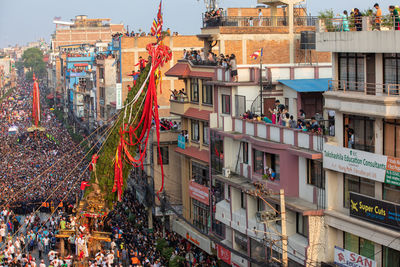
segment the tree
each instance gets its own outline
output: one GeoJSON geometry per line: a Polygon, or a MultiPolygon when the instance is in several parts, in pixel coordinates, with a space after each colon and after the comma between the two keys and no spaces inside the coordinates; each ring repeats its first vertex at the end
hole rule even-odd
{"type": "Polygon", "coordinates": [[[37,77],[42,78],[45,76],[46,70],[46,65],[44,61],[43,60],[43,54],[41,50],[37,48],[28,48],[30,49],[25,50],[23,55],[22,58],[23,65],[28,71],[26,74],[27,79],[32,79],[32,75],[34,72],[37,77]]]}

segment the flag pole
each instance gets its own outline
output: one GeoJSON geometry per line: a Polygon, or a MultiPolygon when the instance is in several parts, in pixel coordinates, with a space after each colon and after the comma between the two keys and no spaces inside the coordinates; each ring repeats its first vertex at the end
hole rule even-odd
{"type": "Polygon", "coordinates": [[[259,69],[260,75],[259,75],[260,91],[260,116],[262,116],[263,112],[263,105],[262,92],[263,88],[262,83],[262,59],[263,53],[261,49],[260,58],[260,65],[259,69]]]}

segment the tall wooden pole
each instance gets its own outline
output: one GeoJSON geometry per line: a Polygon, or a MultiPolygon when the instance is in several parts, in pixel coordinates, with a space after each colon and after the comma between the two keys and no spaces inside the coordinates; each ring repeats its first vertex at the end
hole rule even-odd
{"type": "Polygon", "coordinates": [[[280,200],[281,218],[282,238],[282,266],[287,267],[288,265],[288,257],[287,253],[288,241],[286,227],[286,219],[285,204],[284,189],[280,189],[280,200]]]}

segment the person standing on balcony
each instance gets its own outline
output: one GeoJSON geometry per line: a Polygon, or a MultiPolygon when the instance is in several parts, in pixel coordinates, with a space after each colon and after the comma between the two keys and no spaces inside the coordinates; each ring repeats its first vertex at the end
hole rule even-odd
{"type": "Polygon", "coordinates": [[[354,11],[355,26],[357,31],[362,31],[362,16],[358,8],[355,8],[354,11]]]}
{"type": "Polygon", "coordinates": [[[378,3],[377,2],[374,6],[375,10],[376,8],[375,19],[375,29],[379,31],[381,30],[382,13],[382,10],[380,8],[378,3]]]}
{"type": "Polygon", "coordinates": [[[229,62],[229,64],[231,71],[231,76],[234,82],[238,82],[238,76],[237,67],[236,58],[234,54],[231,54],[229,62]]]}
{"type": "Polygon", "coordinates": [[[263,14],[261,9],[257,10],[259,11],[258,17],[259,21],[259,25],[257,26],[262,26],[262,20],[263,14]]]}
{"type": "Polygon", "coordinates": [[[348,13],[345,9],[342,14],[338,15],[340,16],[342,21],[341,20],[342,24],[341,31],[345,31],[345,32],[349,31],[348,14],[348,13]]]}
{"type": "Polygon", "coordinates": [[[400,22],[399,13],[396,8],[392,5],[390,7],[389,5],[389,10],[391,14],[394,21],[394,26],[395,30],[400,30],[400,22]]]}

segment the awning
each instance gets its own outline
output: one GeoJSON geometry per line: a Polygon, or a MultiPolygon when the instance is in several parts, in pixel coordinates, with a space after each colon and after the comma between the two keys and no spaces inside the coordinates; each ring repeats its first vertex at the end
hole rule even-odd
{"type": "Polygon", "coordinates": [[[193,158],[199,160],[203,162],[209,163],[209,151],[205,150],[200,150],[199,148],[193,147],[192,146],[184,149],[178,147],[176,148],[175,149],[176,152],[184,155],[188,157],[193,158]]]}
{"type": "Polygon", "coordinates": [[[205,78],[212,79],[214,76],[214,71],[210,72],[204,71],[192,70],[189,65],[191,63],[187,62],[179,62],[176,64],[165,73],[165,76],[175,77],[182,78],[196,77],[197,78],[205,78]]]}
{"type": "Polygon", "coordinates": [[[73,65],[76,67],[81,67],[88,66],[88,63],[77,63],[73,65]]]}
{"type": "Polygon", "coordinates": [[[191,118],[199,120],[208,121],[210,120],[210,114],[212,113],[211,111],[203,110],[199,110],[195,108],[188,108],[184,114],[182,115],[185,117],[191,118]]]}
{"type": "Polygon", "coordinates": [[[310,92],[324,92],[328,90],[328,82],[332,79],[323,78],[325,79],[307,79],[287,80],[279,80],[277,81],[281,83],[296,91],[301,93],[310,92]]]}

